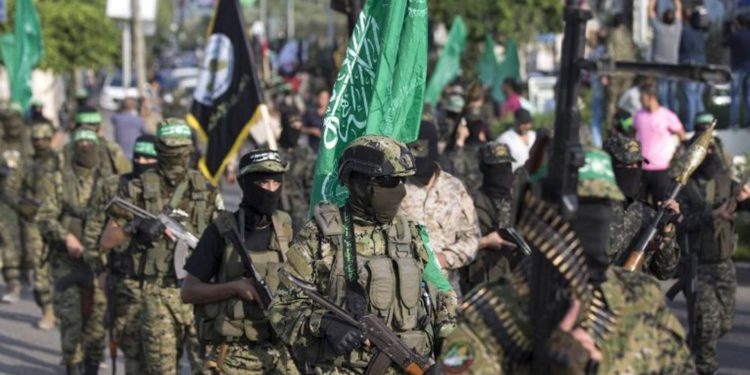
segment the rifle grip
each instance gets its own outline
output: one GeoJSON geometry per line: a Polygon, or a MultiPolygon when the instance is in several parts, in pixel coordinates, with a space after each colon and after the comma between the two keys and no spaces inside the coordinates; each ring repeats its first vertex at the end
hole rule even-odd
{"type": "Polygon", "coordinates": [[[404,370],[407,374],[412,375],[423,375],[425,371],[414,362],[410,362],[406,367],[405,365],[404,370]]]}
{"type": "Polygon", "coordinates": [[[632,251],[629,256],[623,265],[626,270],[632,272],[637,272],[642,270],[643,264],[645,260],[645,251],[632,251]]]}

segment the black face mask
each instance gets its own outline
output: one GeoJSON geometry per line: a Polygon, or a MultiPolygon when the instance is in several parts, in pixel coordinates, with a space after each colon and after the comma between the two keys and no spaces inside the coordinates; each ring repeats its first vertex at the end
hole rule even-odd
{"type": "MultiPolygon", "coordinates": [[[[240,186],[243,194],[240,206],[244,208],[246,212],[253,212],[261,215],[270,216],[276,211],[280,200],[282,189],[281,187],[275,191],[269,191],[256,184],[257,181],[267,179],[267,176],[252,175],[242,176],[240,180],[240,186]]],[[[280,182],[281,177],[280,174],[278,177],[280,182]]]]}
{"type": "Polygon", "coordinates": [[[74,160],[77,165],[89,169],[94,168],[98,163],[98,149],[97,145],[93,144],[86,145],[76,144],[74,150],[74,160]]]}
{"type": "Polygon", "coordinates": [[[349,204],[353,215],[366,220],[381,224],[389,224],[397,214],[401,203],[406,194],[405,184],[400,183],[394,187],[385,187],[376,185],[371,183],[366,178],[351,178],[348,188],[350,193],[349,200],[349,204]]]}
{"type": "Polygon", "coordinates": [[[279,143],[283,148],[291,148],[296,147],[301,134],[301,130],[293,128],[290,124],[283,127],[282,132],[280,136],[279,143]]]}
{"type": "Polygon", "coordinates": [[[484,143],[483,142],[480,137],[484,130],[485,129],[484,124],[481,120],[475,119],[469,122],[467,126],[469,131],[469,135],[465,143],[469,145],[478,144],[484,143]]]}
{"type": "Polygon", "coordinates": [[[430,180],[437,170],[438,148],[438,137],[437,130],[433,124],[423,121],[421,125],[418,140],[410,146],[415,157],[416,174],[410,178],[411,181],[420,186],[426,185],[430,180]]]}
{"type": "Polygon", "coordinates": [[[510,197],[513,183],[513,178],[512,165],[508,163],[488,165],[480,162],[480,169],[483,174],[483,182],[482,187],[484,191],[489,197],[503,199],[510,197]]]}
{"type": "Polygon", "coordinates": [[[148,170],[155,169],[158,165],[159,164],[155,162],[153,163],[141,163],[133,162],[133,168],[132,172],[134,177],[138,177],[144,172],[148,170]]]}
{"type": "Polygon", "coordinates": [[[695,175],[700,178],[706,180],[710,180],[714,178],[717,174],[723,170],[723,165],[720,157],[714,152],[707,155],[704,160],[696,170],[695,175]]]}
{"type": "Polygon", "coordinates": [[[595,284],[601,284],[606,278],[606,271],[609,266],[609,260],[605,251],[609,241],[609,227],[612,220],[612,208],[611,201],[607,200],[585,200],[581,201],[573,223],[573,227],[586,255],[587,262],[590,274],[590,281],[595,284]]]}
{"type": "Polygon", "coordinates": [[[614,172],[618,186],[625,196],[630,199],[637,199],[641,190],[642,184],[642,172],[641,168],[636,168],[614,167],[614,172]]]}

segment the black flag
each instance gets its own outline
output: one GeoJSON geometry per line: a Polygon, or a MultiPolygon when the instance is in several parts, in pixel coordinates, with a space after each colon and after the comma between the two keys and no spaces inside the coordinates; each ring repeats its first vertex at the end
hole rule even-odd
{"type": "Polygon", "coordinates": [[[226,166],[238,151],[248,134],[249,128],[260,120],[260,105],[263,101],[259,83],[256,77],[254,58],[246,34],[245,23],[237,0],[218,0],[214,16],[209,26],[209,36],[204,53],[205,55],[187,121],[207,147],[206,153],[199,162],[199,170],[216,186],[226,166]]]}

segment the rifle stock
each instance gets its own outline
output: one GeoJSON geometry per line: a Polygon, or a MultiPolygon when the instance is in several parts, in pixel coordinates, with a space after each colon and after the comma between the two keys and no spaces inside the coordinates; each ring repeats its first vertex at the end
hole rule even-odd
{"type": "MultiPolygon", "coordinates": [[[[657,235],[657,233],[667,225],[679,218],[677,214],[666,206],[661,206],[657,212],[657,214],[635,244],[623,266],[627,270],[633,272],[642,270],[646,257],[646,252],[649,245],[657,235]]],[[[678,183],[675,187],[670,195],[669,200],[675,199],[684,186],[678,183]]]]}

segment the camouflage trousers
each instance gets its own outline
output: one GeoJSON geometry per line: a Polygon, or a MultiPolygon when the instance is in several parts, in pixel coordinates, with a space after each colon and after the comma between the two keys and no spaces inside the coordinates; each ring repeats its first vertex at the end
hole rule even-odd
{"type": "Polygon", "coordinates": [[[16,212],[6,205],[0,202],[0,241],[2,260],[2,273],[6,284],[14,284],[18,285],[20,281],[22,269],[28,270],[33,268],[33,255],[29,252],[25,251],[25,240],[23,237],[23,222],[16,212]]]}
{"type": "Polygon", "coordinates": [[[697,297],[695,306],[696,314],[696,331],[693,337],[693,346],[692,351],[694,355],[698,372],[702,374],[714,374],[718,368],[717,353],[716,351],[718,340],[730,330],[733,323],[735,311],[735,299],[737,283],[735,268],[732,260],[729,259],[719,263],[709,264],[700,264],[698,269],[697,297]]]}
{"type": "Polygon", "coordinates": [[[141,337],[147,374],[175,374],[180,373],[180,362],[182,358],[183,351],[187,351],[192,373],[200,375],[203,363],[200,353],[200,346],[194,321],[192,305],[182,303],[180,296],[180,289],[173,286],[167,286],[149,281],[145,281],[142,289],[143,309],[141,317],[141,337]]]}
{"type": "Polygon", "coordinates": [[[242,344],[238,343],[228,344],[226,356],[221,364],[219,360],[220,345],[211,345],[206,348],[206,363],[204,370],[204,375],[217,375],[221,374],[230,375],[291,375],[299,373],[287,349],[282,343],[274,344],[267,342],[266,343],[242,344]]]}
{"type": "Polygon", "coordinates": [[[26,250],[33,257],[33,290],[35,302],[44,311],[52,307],[51,282],[46,248],[42,239],[39,229],[35,223],[25,222],[23,228],[26,250]]]}
{"type": "Polygon", "coordinates": [[[142,295],[139,283],[140,281],[117,277],[113,279],[115,284],[113,299],[114,315],[114,329],[119,349],[123,352],[125,361],[125,373],[129,375],[137,375],[145,373],[144,354],[142,349],[143,343],[141,339],[141,324],[140,320],[143,306],[142,301],[142,295]]]}
{"type": "MultiPolygon", "coordinates": [[[[105,333],[104,321],[106,310],[106,299],[104,294],[95,279],[93,290],[85,290],[78,285],[71,285],[67,289],[55,292],[53,298],[53,304],[56,314],[60,321],[61,348],[62,354],[62,364],[67,365],[81,363],[85,358],[92,361],[102,361],[105,344],[105,333]]],[[[51,271],[55,283],[68,274],[74,269],[65,262],[61,262],[57,259],[53,259],[51,271]]]]}

